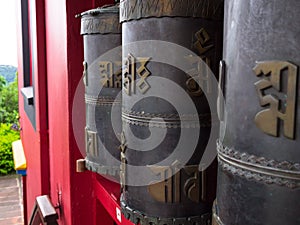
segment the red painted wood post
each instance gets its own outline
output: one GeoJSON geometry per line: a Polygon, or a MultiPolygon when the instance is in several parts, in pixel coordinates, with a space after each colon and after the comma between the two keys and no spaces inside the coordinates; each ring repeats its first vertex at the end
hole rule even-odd
{"type": "Polygon", "coordinates": [[[27,208],[27,193],[26,195],[27,191],[27,181],[26,176],[22,176],[22,180],[23,194],[23,212],[24,224],[28,224],[27,208]]]}

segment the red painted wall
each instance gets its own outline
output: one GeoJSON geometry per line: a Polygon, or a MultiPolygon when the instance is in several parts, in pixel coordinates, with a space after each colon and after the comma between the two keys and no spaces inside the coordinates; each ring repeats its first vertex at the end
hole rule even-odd
{"type": "MultiPolygon", "coordinates": [[[[35,57],[34,64],[32,68],[35,75],[34,83],[35,89],[35,96],[36,122],[36,129],[34,129],[24,110],[24,99],[20,92],[19,95],[20,125],[21,127],[21,137],[27,161],[27,178],[28,184],[26,196],[28,196],[26,206],[28,210],[28,214],[30,215],[34,204],[35,198],[37,196],[49,193],[49,167],[48,146],[47,109],[47,97],[45,70],[45,52],[43,47],[37,49],[37,46],[45,46],[44,25],[43,16],[44,10],[43,1],[37,1],[36,10],[32,11],[34,15],[33,18],[40,18],[35,21],[32,21],[36,29],[31,34],[31,38],[34,43],[32,46],[30,54],[35,57]]],[[[21,6],[19,0],[17,9],[18,21],[17,29],[18,35],[18,68],[19,88],[23,88],[23,78],[24,74],[23,67],[22,45],[21,12],[21,6]]]]}
{"type": "Polygon", "coordinates": [[[70,172],[69,168],[70,166],[68,120],[68,89],[67,52],[66,48],[67,44],[66,39],[66,10],[65,1],[54,0],[45,1],[45,15],[46,37],[46,53],[47,75],[48,79],[47,83],[48,91],[48,109],[49,131],[49,142],[50,174],[50,192],[53,204],[58,203],[58,194],[61,192],[63,215],[60,215],[62,224],[71,224],[71,218],[69,206],[70,204],[70,172]]]}
{"type": "MultiPolygon", "coordinates": [[[[89,9],[113,2],[113,0],[42,0],[30,0],[31,4],[35,1],[36,5],[36,10],[30,5],[33,21],[37,25],[32,34],[31,56],[33,60],[36,115],[36,131],[32,126],[24,110],[23,96],[20,95],[21,136],[27,161],[27,200],[28,216],[30,216],[36,196],[46,194],[50,195],[51,201],[55,205],[60,201],[62,210],[60,215],[59,224],[64,225],[89,225],[101,221],[101,215],[106,215],[102,206],[96,202],[93,186],[95,175],[90,172],[76,173],[76,160],[82,158],[74,137],[72,123],[72,104],[76,88],[82,76],[83,46],[83,41],[80,35],[80,19],[76,19],[75,15],[89,9]]],[[[22,34],[20,18],[19,17],[18,32],[18,57],[19,87],[23,88],[23,67],[21,34],[22,34]]],[[[82,112],[78,112],[78,118],[82,120],[82,129],[84,129],[85,114],[84,99],[82,95],[82,112]]]]}
{"type": "MultiPolygon", "coordinates": [[[[60,224],[72,224],[76,225],[89,224],[93,224],[96,213],[95,204],[95,199],[93,198],[92,179],[93,174],[89,172],[83,173],[76,173],[76,160],[82,158],[82,156],[75,141],[72,124],[72,103],[76,88],[82,76],[83,46],[83,41],[80,35],[80,19],[76,19],[74,15],[95,7],[96,1],[68,0],[64,1],[58,0],[46,0],[46,35],[48,91],[48,108],[49,130],[50,166],[50,180],[52,201],[57,195],[57,191],[61,191],[62,195],[62,214],[60,217],[60,224]]],[[[85,108],[82,106],[81,118],[85,122],[85,108]]],[[[101,4],[108,3],[102,0],[101,4]]],[[[82,104],[84,99],[82,95],[82,104]]]]}

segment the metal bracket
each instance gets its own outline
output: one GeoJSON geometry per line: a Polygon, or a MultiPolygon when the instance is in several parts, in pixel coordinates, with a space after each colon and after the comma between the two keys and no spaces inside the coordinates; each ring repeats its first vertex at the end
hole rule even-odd
{"type": "Polygon", "coordinates": [[[40,196],[36,198],[36,200],[34,208],[32,215],[30,219],[29,225],[38,225],[42,223],[44,225],[58,225],[57,221],[58,217],[58,215],[48,196],[46,195],[42,196],[40,196]]]}
{"type": "Polygon", "coordinates": [[[217,102],[217,108],[218,116],[220,121],[224,121],[225,105],[224,106],[225,96],[225,80],[226,66],[225,61],[221,60],[220,62],[219,71],[219,90],[217,102]]]}
{"type": "Polygon", "coordinates": [[[34,105],[34,96],[33,87],[31,86],[29,87],[27,87],[21,88],[21,92],[28,105],[34,105]]]}

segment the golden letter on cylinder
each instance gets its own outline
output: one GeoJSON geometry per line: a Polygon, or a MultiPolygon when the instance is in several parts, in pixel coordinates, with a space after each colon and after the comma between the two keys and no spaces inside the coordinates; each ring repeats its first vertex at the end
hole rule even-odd
{"type": "Polygon", "coordinates": [[[295,111],[296,107],[297,91],[298,67],[291,63],[284,61],[267,61],[265,62],[258,62],[254,69],[253,69],[257,77],[263,77],[260,81],[256,82],[255,85],[258,95],[260,104],[263,107],[270,107],[256,114],[255,118],[255,122],[258,128],[259,128],[264,132],[272,136],[278,137],[279,133],[279,120],[283,120],[283,135],[290,139],[295,139],[295,124],[296,118],[295,111]],[[276,90],[277,94],[267,94],[265,93],[272,88],[276,90]],[[287,91],[283,93],[283,79],[287,80],[285,89],[287,91]],[[278,96],[283,96],[280,100],[278,96]]]}

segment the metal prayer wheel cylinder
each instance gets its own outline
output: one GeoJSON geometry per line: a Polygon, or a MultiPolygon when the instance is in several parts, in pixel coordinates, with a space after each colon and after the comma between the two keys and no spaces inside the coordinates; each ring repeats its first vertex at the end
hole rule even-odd
{"type": "Polygon", "coordinates": [[[86,165],[87,169],[103,175],[108,175],[114,179],[119,181],[120,156],[120,152],[119,148],[120,144],[119,140],[121,131],[121,98],[116,98],[121,92],[121,26],[119,22],[119,6],[108,6],[87,11],[81,14],[81,35],[83,35],[84,45],[84,63],[83,61],[84,71],[86,114],[86,165]],[[115,126],[113,126],[112,118],[114,118],[115,126]]]}
{"type": "Polygon", "coordinates": [[[222,70],[226,72],[222,75],[226,108],[221,125],[220,139],[217,144],[219,165],[217,194],[214,217],[214,224],[224,224],[263,225],[280,224],[293,225],[300,224],[300,147],[300,103],[299,99],[300,31],[299,22],[300,2],[296,0],[281,1],[279,0],[243,1],[227,0],[225,4],[224,42],[222,70]]]}
{"type": "MultiPolygon", "coordinates": [[[[205,1],[200,0],[188,1],[163,0],[158,1],[148,0],[125,0],[120,2],[120,19],[122,23],[123,64],[122,119],[123,127],[121,151],[121,175],[122,197],[121,201],[122,211],[126,218],[137,224],[209,224],[211,220],[211,207],[215,196],[216,182],[216,162],[203,171],[199,171],[199,164],[209,138],[211,126],[211,114],[209,105],[201,88],[191,81],[189,76],[174,65],[170,65],[157,61],[153,55],[145,49],[149,49],[149,44],[154,43],[152,50],[158,54],[166,50],[159,48],[154,42],[175,44],[191,51],[205,61],[214,74],[218,74],[219,61],[222,57],[223,13],[223,0],[205,1]],[[192,134],[199,129],[201,134],[195,147],[196,149],[186,162],[182,162],[176,157],[169,166],[157,166],[162,161],[170,156],[179,144],[181,134],[185,133],[192,134]],[[155,184],[149,182],[142,185],[134,185],[130,178],[135,176],[137,180],[144,179],[143,175],[130,169],[130,167],[148,167],[162,181],[155,184]],[[167,100],[175,95],[178,103],[185,108],[186,104],[180,90],[192,101],[196,109],[195,114],[187,110],[185,115],[181,117],[175,105],[167,100]],[[158,144],[149,150],[146,142],[156,134],[165,132],[165,137],[158,144]],[[179,87],[178,92],[173,89],[168,91],[168,86],[156,91],[161,82],[155,80],[160,78],[171,81],[179,87]],[[175,166],[184,163],[180,170],[172,173],[175,166]],[[159,96],[162,90],[166,90],[167,96],[159,96]],[[146,141],[137,144],[136,138],[146,141]],[[195,125],[196,120],[200,120],[200,126],[195,125]],[[139,150],[132,147],[135,143],[139,150]]],[[[193,58],[186,55],[186,63],[192,63],[193,58]]],[[[179,147],[179,153],[185,154],[185,146],[179,147]]],[[[195,71],[197,76],[199,71],[195,71]]]]}

